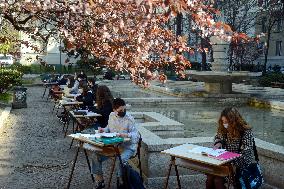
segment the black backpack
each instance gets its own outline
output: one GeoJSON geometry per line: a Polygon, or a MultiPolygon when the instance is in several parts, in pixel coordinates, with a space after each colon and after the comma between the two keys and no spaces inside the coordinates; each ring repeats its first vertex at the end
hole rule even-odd
{"type": "Polygon", "coordinates": [[[145,189],[142,179],[137,171],[135,171],[129,164],[126,164],[122,165],[122,176],[123,184],[121,185],[117,185],[117,189],[145,189]]]}

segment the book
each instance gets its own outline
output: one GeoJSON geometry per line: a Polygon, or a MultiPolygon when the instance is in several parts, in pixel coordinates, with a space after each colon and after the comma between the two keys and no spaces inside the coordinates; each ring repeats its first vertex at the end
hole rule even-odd
{"type": "Polygon", "coordinates": [[[234,159],[241,156],[242,155],[237,153],[226,151],[225,152],[218,156],[214,156],[216,157],[212,156],[212,157],[219,160],[229,160],[234,159]]]}
{"type": "Polygon", "coordinates": [[[111,144],[119,143],[124,141],[124,138],[118,137],[113,137],[111,138],[96,138],[95,141],[102,142],[104,144],[108,144],[106,145],[111,144]]]}

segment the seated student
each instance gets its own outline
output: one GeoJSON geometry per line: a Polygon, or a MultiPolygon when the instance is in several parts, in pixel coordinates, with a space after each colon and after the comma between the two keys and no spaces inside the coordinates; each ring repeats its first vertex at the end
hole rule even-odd
{"type": "Polygon", "coordinates": [[[72,88],[74,85],[75,81],[74,76],[69,76],[67,80],[67,84],[66,82],[68,88],[72,88]]]}
{"type": "MultiPolygon", "coordinates": [[[[130,141],[122,144],[121,147],[122,151],[121,156],[122,163],[124,164],[134,155],[135,155],[139,138],[139,134],[136,127],[134,119],[132,116],[126,113],[126,105],[124,100],[119,98],[113,99],[113,111],[110,115],[108,125],[106,128],[99,128],[99,132],[114,132],[118,133],[117,136],[126,138],[130,138],[130,141]]],[[[98,154],[94,154],[95,157],[92,160],[92,172],[95,176],[96,183],[94,189],[101,189],[105,187],[104,180],[103,181],[102,162],[108,158],[98,154]]],[[[117,174],[118,177],[121,177],[121,169],[117,174]]]]}
{"type": "Polygon", "coordinates": [[[108,124],[109,116],[112,111],[113,96],[112,95],[108,87],[104,85],[102,85],[97,88],[96,97],[96,102],[97,106],[95,112],[102,115],[103,116],[97,117],[97,122],[95,128],[96,129],[99,127],[105,128],[108,124]]]}
{"type": "MultiPolygon", "coordinates": [[[[232,162],[233,166],[238,170],[239,170],[249,165],[253,162],[254,157],[253,150],[253,136],[251,128],[242,117],[236,108],[230,108],[225,108],[221,113],[218,123],[218,129],[217,134],[214,141],[214,148],[223,148],[227,150],[232,152],[241,153],[241,156],[232,162]],[[240,148],[240,152],[239,151],[239,146],[241,141],[241,145],[242,144],[240,148]]],[[[206,185],[206,189],[225,189],[225,178],[212,175],[207,175],[206,185]]],[[[234,183],[235,187],[233,188],[240,188],[239,183],[234,183]]]]}
{"type": "Polygon", "coordinates": [[[93,78],[89,78],[88,81],[88,85],[89,87],[92,91],[94,98],[95,102],[96,100],[96,93],[98,86],[95,82],[95,79],[93,78]]]}
{"type": "Polygon", "coordinates": [[[82,109],[87,109],[91,111],[94,110],[94,105],[93,100],[94,102],[94,96],[92,90],[89,89],[87,85],[83,86],[83,90],[82,94],[76,97],[76,100],[80,102],[84,102],[83,103],[80,107],[82,109]]]}
{"type": "Polygon", "coordinates": [[[69,93],[72,94],[76,94],[80,93],[79,88],[80,87],[82,83],[81,84],[82,78],[81,77],[77,77],[77,79],[75,81],[74,85],[71,89],[69,93]]]}
{"type": "Polygon", "coordinates": [[[68,80],[68,76],[66,75],[62,75],[60,79],[59,77],[58,85],[66,85],[68,80]]]}

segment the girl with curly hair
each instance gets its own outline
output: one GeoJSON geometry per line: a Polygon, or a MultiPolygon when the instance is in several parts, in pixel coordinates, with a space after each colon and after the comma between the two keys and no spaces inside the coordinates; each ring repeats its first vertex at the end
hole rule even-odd
{"type": "MultiPolygon", "coordinates": [[[[228,107],[230,108],[226,108],[222,111],[218,121],[218,125],[217,134],[214,139],[214,149],[222,148],[227,150],[231,152],[240,153],[241,156],[232,161],[232,165],[237,169],[235,170],[240,170],[245,167],[249,165],[254,161],[253,144],[253,136],[251,128],[242,117],[236,108],[232,107],[228,107]]],[[[211,175],[207,175],[206,185],[206,189],[225,189],[225,178],[211,175]]],[[[235,188],[239,188],[238,182],[234,183],[235,188]]]]}

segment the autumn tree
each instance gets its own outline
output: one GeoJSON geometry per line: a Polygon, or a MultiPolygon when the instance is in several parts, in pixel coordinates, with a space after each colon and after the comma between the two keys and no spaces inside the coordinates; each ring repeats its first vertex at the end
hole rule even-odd
{"type": "Polygon", "coordinates": [[[158,68],[162,65],[171,64],[177,73],[181,73],[190,63],[184,56],[184,52],[188,52],[193,49],[187,45],[187,39],[183,36],[177,36],[165,27],[167,22],[178,15],[185,14],[190,14],[193,21],[202,32],[203,38],[212,34],[225,38],[232,33],[227,25],[220,22],[215,22],[213,18],[217,11],[210,3],[204,4],[203,1],[190,0],[186,2],[183,0],[114,0],[78,0],[72,1],[50,0],[21,0],[15,1],[5,0],[1,0],[0,9],[2,17],[10,23],[16,30],[25,32],[30,35],[35,39],[39,39],[47,43],[50,37],[59,37],[66,41],[66,50],[71,51],[75,51],[79,49],[84,49],[92,55],[105,60],[103,65],[120,70],[128,70],[133,76],[138,75],[142,70],[150,74],[154,68],[158,68]],[[152,55],[156,55],[159,57],[158,61],[152,61],[148,58],[152,55]]]}
{"type": "MultiPolygon", "coordinates": [[[[257,42],[255,37],[254,31],[256,20],[258,14],[258,10],[257,6],[258,0],[238,0],[240,1],[232,0],[228,0],[224,1],[220,0],[215,1],[215,5],[221,12],[221,16],[217,19],[223,20],[230,26],[232,31],[240,35],[233,35],[229,45],[228,53],[229,69],[233,69],[234,65],[240,64],[246,63],[252,63],[255,60],[251,60],[252,62],[248,62],[248,59],[244,60],[244,57],[250,56],[251,52],[246,51],[252,44],[257,42]],[[239,56],[241,51],[244,53],[239,56]],[[249,36],[253,38],[249,38],[249,36]]],[[[260,51],[255,51],[258,52],[260,51]]]]}

